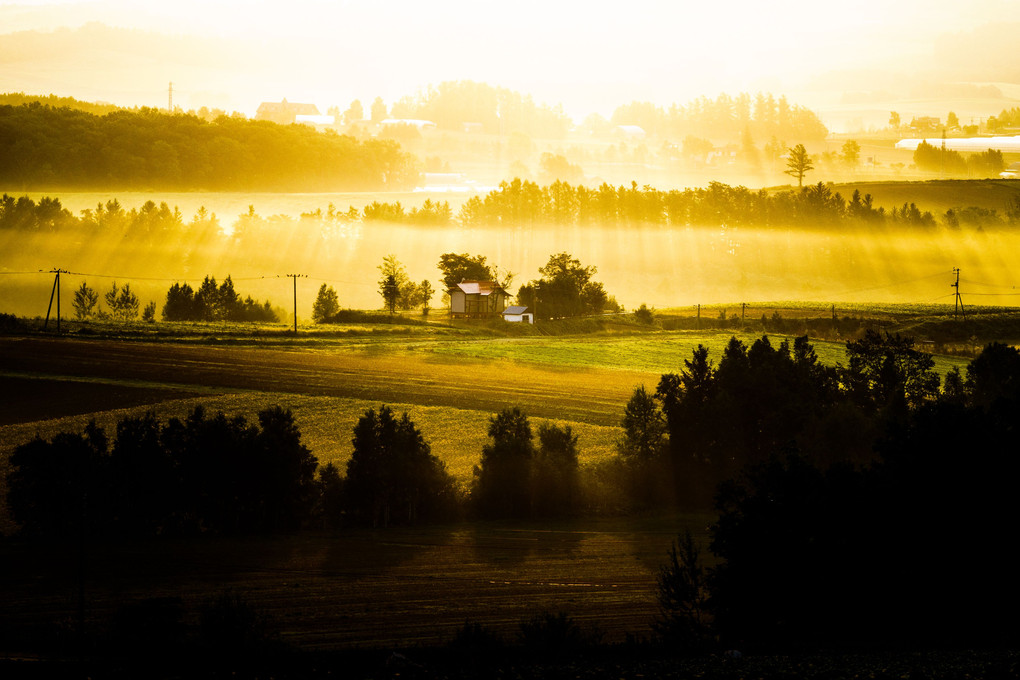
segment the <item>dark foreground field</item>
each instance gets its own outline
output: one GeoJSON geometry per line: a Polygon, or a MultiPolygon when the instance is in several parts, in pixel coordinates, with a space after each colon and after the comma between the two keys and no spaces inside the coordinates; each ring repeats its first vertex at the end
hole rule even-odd
{"type": "Polygon", "coordinates": [[[278,628],[282,641],[303,650],[431,646],[449,643],[466,621],[478,622],[512,638],[520,621],[545,611],[570,613],[582,626],[597,626],[609,641],[621,642],[627,633],[647,634],[655,612],[654,576],[677,530],[686,526],[704,536],[708,519],[689,516],[648,520],[598,520],[540,528],[514,525],[478,524],[380,531],[308,532],[292,537],[174,541],[118,545],[86,545],[80,570],[78,544],[39,547],[10,542],[0,545],[0,641],[0,652],[17,653],[49,647],[70,631],[79,613],[78,587],[83,583],[86,629],[97,635],[105,634],[125,606],[155,598],[179,598],[186,612],[195,612],[224,591],[232,590],[269,616],[278,628]]]}

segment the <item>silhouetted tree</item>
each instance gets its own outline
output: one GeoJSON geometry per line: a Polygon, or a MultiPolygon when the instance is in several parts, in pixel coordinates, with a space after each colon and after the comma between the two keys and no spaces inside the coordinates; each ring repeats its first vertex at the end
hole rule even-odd
{"type": "Polygon", "coordinates": [[[427,316],[430,309],[431,300],[434,294],[434,290],[429,280],[425,279],[419,284],[419,293],[421,300],[423,316],[427,316]]]}
{"type": "Polygon", "coordinates": [[[348,463],[344,488],[348,516],[354,521],[383,527],[393,524],[412,524],[449,517],[455,498],[455,487],[442,462],[432,454],[430,447],[406,412],[397,420],[385,404],[377,411],[369,408],[354,427],[353,453],[348,463]]]}
{"type": "Polygon", "coordinates": [[[445,291],[452,288],[462,281],[467,280],[487,281],[494,279],[495,275],[493,268],[486,264],[486,257],[482,255],[471,256],[467,254],[445,253],[440,256],[440,261],[438,267],[443,274],[442,279],[445,291]]]}
{"type": "Polygon", "coordinates": [[[337,315],[340,310],[339,300],[336,291],[332,288],[323,283],[320,288],[313,306],[312,316],[315,323],[322,323],[337,315]]]}
{"type": "Polygon", "coordinates": [[[594,266],[582,266],[579,260],[564,252],[551,256],[547,264],[539,269],[542,278],[522,286],[517,296],[520,303],[536,309],[538,313],[547,318],[566,317],[601,313],[608,304],[608,295],[600,282],[591,281],[598,268],[594,266]]]}
{"type": "Polygon", "coordinates": [[[95,290],[90,287],[83,281],[81,287],[76,290],[72,303],[72,306],[79,321],[84,321],[90,319],[95,313],[99,301],[99,297],[95,290]]]}
{"type": "Polygon", "coordinates": [[[474,485],[472,491],[472,499],[479,513],[486,517],[522,517],[530,515],[530,474],[534,448],[530,424],[525,414],[516,408],[504,408],[500,413],[490,418],[488,432],[493,441],[483,447],[480,465],[474,468],[474,485]]]}
{"type": "Polygon", "coordinates": [[[931,355],[914,349],[914,339],[897,335],[883,334],[868,328],[863,338],[846,342],[848,364],[843,379],[846,387],[858,403],[900,412],[906,407],[916,407],[937,396],[940,380],[938,374],[934,372],[934,362],[931,355]]]}
{"type": "Polygon", "coordinates": [[[110,289],[104,296],[105,301],[110,310],[110,314],[115,318],[124,321],[130,321],[138,316],[139,301],[137,297],[130,289],[130,284],[124,284],[121,288],[115,281],[110,289]]]}
{"type": "Polygon", "coordinates": [[[21,527],[22,533],[41,538],[75,537],[98,532],[108,520],[109,483],[107,439],[104,431],[91,420],[83,434],[59,433],[50,442],[37,438],[18,447],[11,456],[7,482],[8,490],[7,501],[12,517],[21,527]]]}
{"type": "Polygon", "coordinates": [[[656,632],[676,651],[687,654],[696,654],[704,651],[712,643],[711,616],[709,609],[709,591],[707,574],[700,557],[700,552],[689,530],[678,536],[671,546],[667,563],[660,566],[657,578],[657,594],[659,613],[653,625],[656,632]]]}
{"type": "Polygon", "coordinates": [[[563,516],[576,511],[579,499],[579,489],[577,437],[569,425],[561,427],[557,425],[541,424],[538,431],[539,446],[532,459],[531,470],[533,495],[532,508],[535,514],[540,517],[563,516]]]}
{"type": "Polygon", "coordinates": [[[794,147],[788,149],[787,169],[783,172],[798,179],[798,186],[802,187],[805,174],[813,169],[812,160],[805,148],[802,144],[798,144],[794,147]]]}

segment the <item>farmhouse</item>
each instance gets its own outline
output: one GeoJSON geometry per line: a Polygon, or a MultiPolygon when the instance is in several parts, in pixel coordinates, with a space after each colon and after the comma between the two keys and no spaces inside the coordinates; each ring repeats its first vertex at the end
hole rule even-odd
{"type": "Polygon", "coordinates": [[[255,120],[264,120],[286,125],[296,122],[298,116],[320,116],[320,112],[314,104],[306,103],[290,103],[285,98],[280,102],[264,102],[260,104],[256,112],[255,120]]]}
{"type": "Polygon", "coordinates": [[[448,290],[450,298],[450,313],[453,318],[478,318],[497,317],[504,311],[509,294],[495,281],[463,281],[448,290]]]}
{"type": "Polygon", "coordinates": [[[503,319],[508,322],[521,322],[534,324],[534,316],[527,306],[508,306],[502,313],[503,319]]]}

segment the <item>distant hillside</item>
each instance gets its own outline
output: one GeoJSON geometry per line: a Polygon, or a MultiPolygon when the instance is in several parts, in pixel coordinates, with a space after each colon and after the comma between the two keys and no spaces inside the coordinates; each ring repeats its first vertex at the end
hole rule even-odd
{"type": "Polygon", "coordinates": [[[940,214],[952,209],[973,206],[1004,213],[1011,201],[1015,201],[1020,192],[1020,180],[939,180],[904,182],[863,182],[834,184],[831,189],[846,197],[851,196],[856,188],[862,195],[871,194],[874,206],[890,209],[902,207],[904,203],[914,203],[920,210],[940,214]]]}
{"type": "Polygon", "coordinates": [[[0,105],[19,106],[37,103],[54,108],[67,108],[96,115],[105,115],[120,110],[119,106],[105,103],[80,101],[71,97],[61,97],[53,94],[45,95],[31,95],[20,92],[13,93],[0,93],[0,105]]]}
{"type": "Polygon", "coordinates": [[[414,185],[418,178],[417,161],[392,140],[358,140],[349,136],[323,134],[303,125],[284,125],[222,116],[211,122],[186,114],[169,115],[155,109],[119,110],[101,116],[82,111],[32,103],[19,106],[0,106],[0,184],[11,187],[128,188],[240,191],[343,191],[404,189],[414,185]]]}

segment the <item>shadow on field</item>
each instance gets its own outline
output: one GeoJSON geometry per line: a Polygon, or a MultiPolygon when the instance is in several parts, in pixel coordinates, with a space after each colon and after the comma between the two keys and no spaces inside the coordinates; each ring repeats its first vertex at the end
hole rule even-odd
{"type": "Polygon", "coordinates": [[[467,531],[471,550],[476,560],[494,567],[519,565],[530,559],[537,558],[570,558],[577,550],[586,536],[583,532],[574,528],[545,529],[541,528],[524,528],[507,525],[474,525],[467,531]]]}

